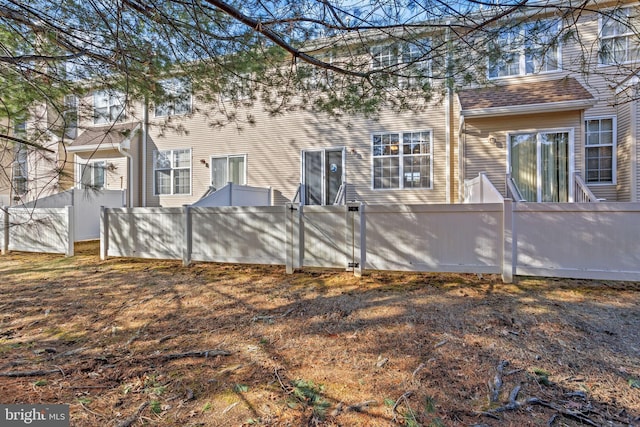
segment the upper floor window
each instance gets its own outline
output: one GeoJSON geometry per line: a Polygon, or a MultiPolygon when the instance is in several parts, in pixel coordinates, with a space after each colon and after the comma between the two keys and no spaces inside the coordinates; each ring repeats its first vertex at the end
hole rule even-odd
{"type": "Polygon", "coordinates": [[[418,132],[384,133],[373,135],[373,189],[381,189],[424,188],[432,188],[432,136],[431,131],[420,131],[418,132]]]}
{"type": "MultiPolygon", "coordinates": [[[[297,74],[303,87],[308,90],[321,90],[330,86],[333,82],[333,75],[331,71],[321,67],[302,62],[298,62],[297,67],[297,74]]],[[[319,55],[318,59],[328,64],[333,64],[333,57],[330,55],[319,55]]]]}
{"type": "Polygon", "coordinates": [[[154,186],[156,195],[168,195],[191,194],[191,150],[186,149],[176,150],[154,151],[154,186]]]}
{"type": "Polygon", "coordinates": [[[113,92],[104,90],[94,92],[93,100],[94,102],[94,124],[105,124],[125,120],[125,96],[118,92],[113,92]]]}
{"type": "Polygon", "coordinates": [[[431,76],[431,62],[426,57],[429,50],[429,41],[425,39],[420,39],[415,41],[402,43],[373,46],[370,50],[371,60],[370,66],[372,70],[382,70],[388,73],[391,77],[384,77],[391,82],[396,82],[400,88],[418,88],[425,84],[431,76]]]}
{"type": "MultiPolygon", "coordinates": [[[[14,147],[14,160],[12,170],[12,187],[15,195],[24,195],[27,191],[27,168],[28,152],[27,145],[20,143],[16,143],[14,147]]],[[[20,136],[19,135],[16,131],[16,136],[20,136]]]]}
{"type": "Polygon", "coordinates": [[[559,46],[557,41],[559,29],[558,21],[544,21],[527,23],[500,31],[493,45],[489,58],[489,78],[495,78],[531,74],[544,72],[555,71],[559,69],[559,46]]]}
{"type": "Polygon", "coordinates": [[[587,183],[608,183],[610,184],[614,182],[615,146],[615,118],[600,118],[596,119],[587,119],[585,123],[585,177],[587,183]]]}
{"type": "Polygon", "coordinates": [[[63,114],[64,126],[64,135],[69,138],[75,139],[77,135],[78,102],[78,97],[75,95],[66,95],[64,98],[63,114]]]}
{"type": "Polygon", "coordinates": [[[601,20],[599,60],[601,64],[611,64],[631,62],[640,59],[640,40],[634,28],[634,23],[637,17],[635,9],[631,7],[625,7],[609,12],[601,20]]]}
{"type": "Polygon", "coordinates": [[[191,89],[189,83],[182,79],[176,78],[173,79],[165,80],[160,82],[164,92],[163,102],[156,105],[155,110],[155,117],[164,117],[174,115],[190,114],[192,107],[191,89]]]}

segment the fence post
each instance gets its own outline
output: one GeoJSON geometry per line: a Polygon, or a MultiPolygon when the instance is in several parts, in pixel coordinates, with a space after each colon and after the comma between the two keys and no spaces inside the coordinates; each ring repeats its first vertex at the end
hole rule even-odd
{"type": "Polygon", "coordinates": [[[364,207],[364,203],[347,203],[347,231],[346,235],[347,253],[350,255],[347,267],[347,271],[353,271],[355,277],[361,277],[363,271],[365,267],[366,257],[366,247],[364,207]]]}
{"type": "Polygon", "coordinates": [[[191,264],[192,248],[192,228],[191,205],[183,205],[184,213],[184,221],[183,260],[183,266],[188,266],[191,264]]]}
{"type": "Polygon", "coordinates": [[[2,206],[2,223],[1,223],[3,239],[2,241],[1,254],[5,256],[8,252],[9,244],[9,206],[2,206]]]}
{"type": "Polygon", "coordinates": [[[294,256],[293,253],[293,213],[295,209],[292,203],[287,203],[284,205],[285,213],[285,262],[286,274],[291,274],[294,272],[293,263],[294,256]]]}
{"type": "Polygon", "coordinates": [[[480,199],[480,203],[484,203],[485,202],[484,197],[484,178],[486,174],[485,172],[480,172],[479,175],[479,187],[480,199]]]}
{"type": "Polygon", "coordinates": [[[359,208],[359,249],[360,257],[359,262],[360,266],[355,273],[357,277],[361,277],[361,276],[365,269],[366,265],[366,221],[365,204],[361,202],[359,208]]]}
{"type": "Polygon", "coordinates": [[[100,259],[104,260],[108,257],[109,227],[109,221],[108,212],[105,206],[101,206],[100,209],[100,259]]]}
{"type": "Polygon", "coordinates": [[[511,199],[505,199],[503,203],[503,242],[502,279],[504,283],[512,283],[515,270],[515,261],[516,243],[514,239],[515,233],[513,217],[513,204],[511,199]]]}
{"type": "Polygon", "coordinates": [[[66,206],[67,220],[68,227],[67,238],[67,246],[65,256],[69,257],[74,256],[75,232],[74,206],[66,206]]]}

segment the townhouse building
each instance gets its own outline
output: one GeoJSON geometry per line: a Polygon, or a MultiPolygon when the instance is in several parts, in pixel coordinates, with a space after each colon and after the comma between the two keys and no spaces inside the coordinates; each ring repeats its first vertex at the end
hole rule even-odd
{"type": "MultiPolygon", "coordinates": [[[[128,99],[123,95],[97,87],[87,97],[68,101],[71,110],[77,107],[78,133],[66,134],[57,158],[65,157],[75,187],[126,189],[128,206],[179,206],[193,203],[230,183],[270,188],[270,204],[282,204],[291,201],[324,205],[354,201],[379,204],[463,203],[465,182],[483,172],[503,196],[534,202],[575,202],[585,200],[582,193],[590,193],[592,199],[626,202],[639,200],[637,78],[640,39],[634,30],[639,4],[611,2],[595,4],[573,15],[558,16],[552,9],[542,16],[512,18],[497,37],[500,54],[477,59],[485,84],[442,86],[442,95],[425,101],[410,112],[382,108],[375,116],[351,115],[337,117],[304,109],[273,115],[263,109],[259,101],[250,105],[222,99],[215,105],[191,91],[187,81],[173,77],[162,82],[172,100],[157,103],[128,99]],[[216,127],[215,114],[221,105],[236,109],[237,123],[216,127]],[[534,21],[550,39],[529,37],[534,21]]],[[[402,46],[379,37],[368,40],[368,63],[372,69],[393,65],[411,56],[411,43],[402,46]]],[[[427,77],[443,64],[415,62],[427,77]]],[[[13,187],[28,193],[28,184],[20,185],[21,173],[13,173],[13,187]]],[[[457,55],[465,55],[464,47],[457,46],[457,55]]],[[[20,172],[20,156],[13,162],[20,172]]]]}

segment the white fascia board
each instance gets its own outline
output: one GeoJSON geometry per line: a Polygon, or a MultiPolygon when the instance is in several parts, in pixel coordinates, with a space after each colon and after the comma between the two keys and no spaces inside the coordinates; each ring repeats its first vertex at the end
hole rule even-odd
{"type": "Polygon", "coordinates": [[[475,118],[518,115],[546,113],[551,112],[568,111],[586,109],[595,106],[597,99],[590,99],[588,100],[580,100],[538,104],[520,105],[515,106],[495,107],[472,109],[460,111],[461,116],[468,118],[475,118]]]}
{"type": "Polygon", "coordinates": [[[101,144],[91,144],[76,146],[71,145],[66,148],[66,151],[71,152],[88,152],[92,151],[111,150],[118,150],[118,145],[99,143],[101,144]]]}

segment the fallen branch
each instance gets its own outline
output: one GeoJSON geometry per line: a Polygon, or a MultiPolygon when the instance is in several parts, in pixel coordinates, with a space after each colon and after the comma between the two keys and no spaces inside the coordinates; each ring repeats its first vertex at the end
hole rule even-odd
{"type": "Polygon", "coordinates": [[[405,402],[408,406],[408,398],[412,396],[413,395],[413,391],[407,391],[397,399],[392,409],[393,419],[392,417],[392,422],[397,422],[397,416],[398,414],[397,409],[401,402],[405,402]]]}
{"type": "Polygon", "coordinates": [[[274,374],[281,387],[287,394],[291,394],[293,391],[294,390],[289,387],[285,386],[285,385],[280,377],[278,371],[282,368],[275,368],[274,370],[274,374]]]}
{"type": "Polygon", "coordinates": [[[133,415],[119,423],[116,427],[130,427],[138,418],[142,412],[149,404],[149,402],[145,402],[141,404],[133,415]]]}
{"type": "Polygon", "coordinates": [[[503,384],[502,377],[504,368],[510,363],[507,361],[501,361],[496,368],[497,373],[494,378],[493,382],[489,381],[488,386],[490,393],[489,399],[490,403],[494,403],[498,401],[501,389],[503,384]]]}
{"type": "Polygon", "coordinates": [[[364,409],[370,406],[370,405],[374,405],[377,403],[376,400],[368,400],[363,402],[351,405],[347,407],[347,411],[361,412],[364,409]]]}
{"type": "Polygon", "coordinates": [[[600,424],[596,423],[582,413],[578,411],[572,411],[555,404],[542,400],[538,398],[531,398],[526,401],[527,404],[534,404],[552,409],[564,416],[581,422],[595,427],[600,426],[600,424]]]}
{"type": "Polygon", "coordinates": [[[23,371],[14,371],[4,372],[0,373],[0,377],[27,377],[42,376],[51,374],[56,373],[62,373],[64,376],[64,372],[60,369],[55,369],[53,370],[45,370],[23,371]]]}
{"type": "Polygon", "coordinates": [[[80,402],[80,406],[87,412],[102,419],[106,419],[107,418],[103,415],[93,411],[88,408],[83,404],[85,403],[80,402]]]}
{"type": "Polygon", "coordinates": [[[213,349],[215,350],[197,351],[191,351],[182,353],[178,353],[165,355],[154,356],[166,360],[173,360],[182,358],[195,357],[203,357],[205,358],[217,356],[228,356],[232,354],[229,351],[213,349]]]}

